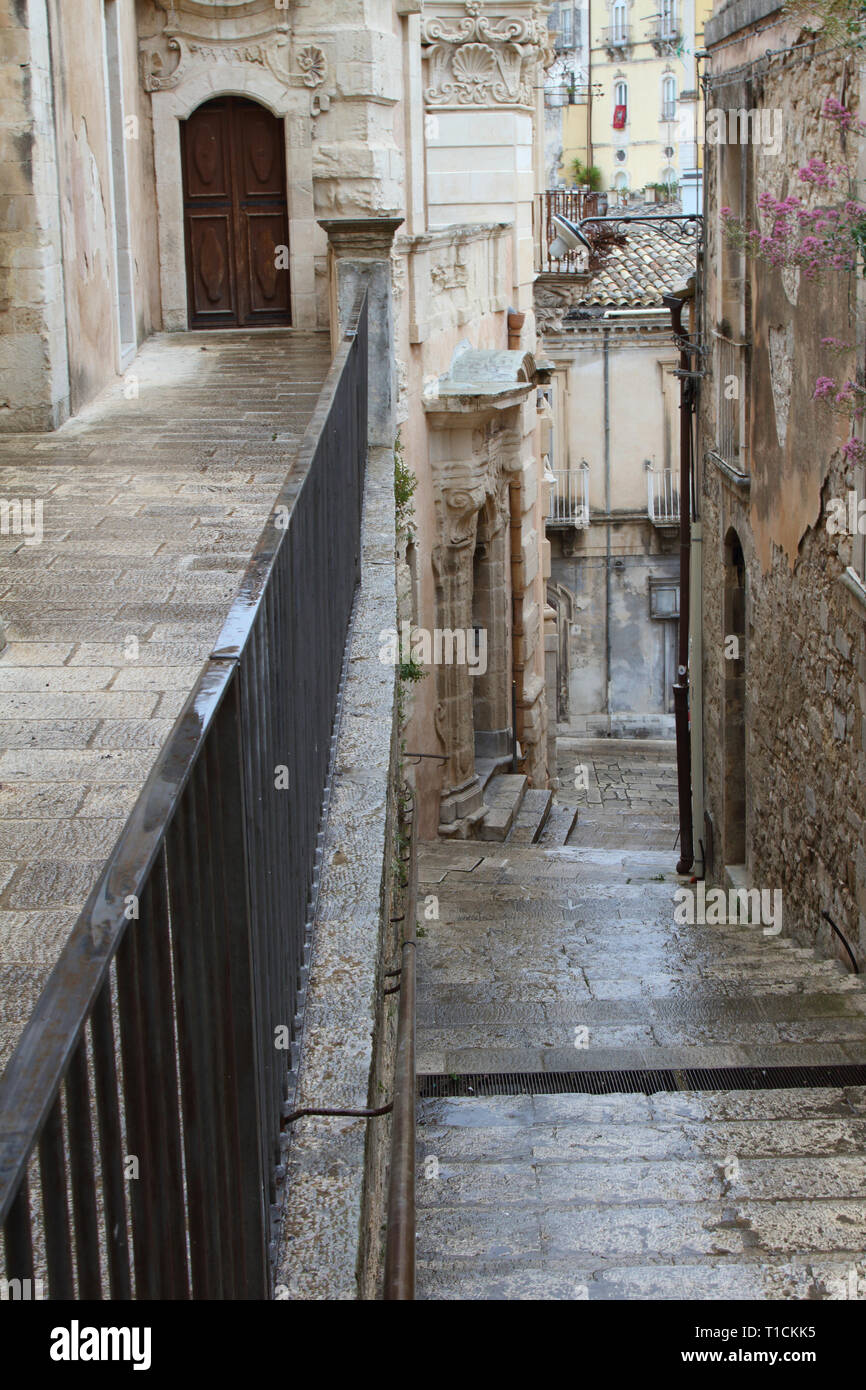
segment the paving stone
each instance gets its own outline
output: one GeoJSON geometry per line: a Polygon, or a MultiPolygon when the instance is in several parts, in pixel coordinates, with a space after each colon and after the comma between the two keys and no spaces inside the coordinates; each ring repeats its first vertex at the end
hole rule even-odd
{"type": "Polygon", "coordinates": [[[7,644],[0,656],[0,855],[12,860],[12,879],[0,877],[0,970],[2,978],[0,1049],[4,1061],[20,1032],[46,969],[54,962],[71,927],[182,706],[211,651],[262,528],[291,465],[330,363],[329,335],[285,332],[255,334],[160,334],[146,342],[134,365],[142,395],[135,403],[113,387],[52,435],[0,438],[0,491],[45,497],[43,542],[34,548],[0,537],[0,591],[7,644]],[[138,639],[137,660],[128,659],[128,638],[138,639]]]}
{"type": "MultiPolygon", "coordinates": [[[[866,1297],[866,1088],[811,1088],[766,1091],[536,1094],[420,1102],[419,1109],[418,1297],[438,1299],[794,1299],[866,1297]],[[434,1157],[441,1179],[424,1179],[434,1157]]],[[[440,917],[418,944],[418,1036],[420,1069],[453,1073],[540,1072],[866,1063],[866,992],[860,979],[784,936],[765,936],[760,924],[681,925],[673,922],[674,894],[681,881],[672,870],[677,771],[668,749],[606,741],[560,747],[560,801],[569,816],[580,798],[569,792],[567,772],[579,761],[590,766],[597,800],[590,817],[581,813],[565,847],[505,844],[498,860],[473,859],[475,846],[424,846],[418,872],[440,899],[440,917]]]]}

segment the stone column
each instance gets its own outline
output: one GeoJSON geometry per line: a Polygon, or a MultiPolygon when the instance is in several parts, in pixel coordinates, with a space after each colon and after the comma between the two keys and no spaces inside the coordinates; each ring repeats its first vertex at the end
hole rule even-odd
{"type": "Polygon", "coordinates": [[[391,247],[395,233],[402,224],[403,218],[354,217],[319,220],[328,237],[331,292],[331,324],[332,340],[334,347],[352,310],[361,283],[369,283],[369,442],[371,446],[393,447],[395,434],[396,371],[392,295],[391,247]]]}
{"type": "MultiPolygon", "coordinates": [[[[475,772],[473,696],[473,678],[466,663],[444,661],[437,665],[437,690],[436,727],[449,761],[445,766],[440,814],[440,834],[462,835],[483,812],[482,789],[475,772]]],[[[441,633],[471,631],[473,614],[473,561],[479,512],[485,501],[486,493],[483,485],[470,488],[447,489],[442,496],[442,543],[434,548],[432,557],[437,597],[437,626],[441,633]]]]}

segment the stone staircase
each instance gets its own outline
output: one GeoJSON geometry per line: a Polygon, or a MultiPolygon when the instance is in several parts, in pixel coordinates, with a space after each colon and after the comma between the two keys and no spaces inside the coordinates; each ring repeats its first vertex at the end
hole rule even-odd
{"type": "Polygon", "coordinates": [[[551,847],[565,844],[577,820],[577,808],[555,805],[552,791],[529,787],[526,775],[492,771],[483,782],[485,812],[474,828],[474,838],[482,841],[528,845],[542,842],[551,847]]]}
{"type": "Polygon", "coordinates": [[[544,837],[561,807],[548,808],[537,843],[517,843],[521,801],[502,844],[457,843],[422,846],[418,894],[437,894],[440,919],[425,923],[418,951],[418,1074],[485,1078],[484,1093],[419,1102],[417,1296],[422,1299],[866,1299],[866,1087],[850,1085],[737,1089],[678,1090],[661,1080],[658,1092],[591,1095],[570,1084],[566,1095],[551,1074],[612,1070],[675,1073],[681,1069],[866,1065],[866,991],[860,979],[786,935],[766,936],[759,925],[680,925],[673,921],[674,893],[682,882],[672,871],[672,851],[580,842],[582,820],[567,847],[545,848],[544,837]],[[521,1095],[497,1094],[495,1077],[519,1072],[521,1095]]]}
{"type": "Polygon", "coordinates": [[[421,1101],[419,1117],[419,1176],[417,1190],[417,1299],[462,1300],[866,1299],[866,1088],[605,1095],[530,1095],[421,1101]]]}

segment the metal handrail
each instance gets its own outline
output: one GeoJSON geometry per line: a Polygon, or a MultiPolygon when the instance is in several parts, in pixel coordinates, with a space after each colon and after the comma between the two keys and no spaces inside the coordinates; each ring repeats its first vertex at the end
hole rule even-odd
{"type": "Polygon", "coordinates": [[[315,882],[320,811],[330,745],[327,702],[336,703],[345,633],[360,572],[360,519],[367,437],[367,300],[365,287],[359,294],[296,457],[257,544],[222,630],[47,981],[0,1081],[0,1209],[9,1278],[31,1278],[35,1266],[27,1166],[38,1145],[42,1194],[41,1235],[51,1298],[101,1298],[106,1270],[112,1298],[152,1298],[268,1298],[272,1283],[270,1222],[286,1075],[270,1031],[276,1022],[293,1027],[304,975],[305,906],[315,882]],[[298,750],[293,806],[265,796],[280,740],[298,750]],[[302,543],[318,560],[321,594],[294,584],[302,543]],[[346,495],[342,534],[334,541],[330,494],[342,486],[346,495]],[[130,1258],[124,1152],[141,1156],[141,1176],[129,1186],[130,1258]],[[322,643],[312,666],[299,660],[305,636],[322,643]],[[119,1095],[114,1016],[120,1025],[122,1083],[119,1095]],[[92,1118],[97,1118],[100,1178],[94,1173],[92,1118]],[[289,697],[296,669],[311,686],[289,697]],[[333,643],[320,642],[327,621],[333,627],[333,643]],[[345,547],[343,560],[329,553],[329,544],[345,547]],[[97,1219],[97,1191],[101,1190],[104,1221],[97,1219]],[[341,449],[341,476],[334,469],[334,450],[341,449]]]}

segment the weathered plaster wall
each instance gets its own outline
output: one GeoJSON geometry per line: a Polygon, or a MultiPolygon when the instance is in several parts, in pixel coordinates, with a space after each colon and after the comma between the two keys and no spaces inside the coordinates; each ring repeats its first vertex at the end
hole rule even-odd
{"type": "Polygon", "coordinates": [[[555,416],[552,468],[576,473],[582,461],[588,462],[590,528],[577,532],[552,530],[552,578],[574,596],[579,632],[571,635],[564,653],[568,666],[568,715],[576,727],[585,727],[587,716],[598,716],[592,726],[625,733],[666,732],[669,728],[670,649],[665,667],[666,623],[649,618],[649,579],[678,578],[678,563],[671,531],[659,532],[648,521],[647,459],[657,471],[678,468],[678,383],[672,373],[676,363],[666,312],[639,323],[617,318],[544,332],[543,353],[557,364],[553,380],[555,416]],[[630,718],[632,714],[646,719],[645,729],[630,718]],[[606,610],[610,569],[610,616],[606,610]],[[615,515],[610,525],[603,519],[609,511],[615,515]]]}
{"type": "MultiPolygon", "coordinates": [[[[704,575],[703,597],[705,795],[714,830],[714,873],[717,880],[731,859],[734,836],[725,832],[725,803],[735,795],[738,738],[724,701],[730,672],[723,647],[732,612],[725,602],[725,540],[732,527],[742,546],[745,565],[745,837],[748,878],[755,886],[783,889],[786,928],[838,955],[842,950],[819,915],[823,909],[832,915],[863,960],[866,956],[866,855],[862,839],[866,809],[866,611],[840,579],[852,556],[851,538],[827,534],[828,500],[845,497],[856,480],[840,454],[844,425],[810,398],[818,375],[851,376],[851,364],[827,357],[819,342],[825,336],[852,339],[853,284],[846,275],[829,276],[819,286],[749,262],[741,301],[752,307],[750,419],[747,456],[752,478],[750,491],[732,484],[704,452],[716,444],[713,377],[703,385],[701,438],[704,575]]],[[[844,154],[829,123],[817,117],[825,96],[847,94],[838,55],[778,58],[766,74],[725,87],[718,106],[779,108],[785,121],[783,154],[774,158],[756,146],[742,147],[747,213],[753,222],[760,191],[803,193],[795,172],[814,153],[836,163],[844,154]]],[[[717,227],[726,162],[739,156],[736,146],[710,148],[708,161],[709,327],[718,326],[719,306],[733,301],[717,284],[723,255],[717,227]]],[[[744,56],[734,47],[724,59],[734,65],[744,56]]],[[[857,105],[849,76],[847,104],[857,105]]]]}
{"type": "Polygon", "coordinates": [[[646,459],[657,469],[678,467],[678,383],[673,374],[678,359],[670,341],[669,319],[666,313],[651,327],[638,329],[617,318],[555,334],[543,334],[544,353],[557,363],[556,390],[565,397],[563,426],[554,441],[554,469],[576,469],[583,459],[589,463],[590,512],[606,510],[608,489],[613,510],[647,510],[646,459]],[[605,355],[607,359],[607,418],[605,411],[605,355]],[[610,460],[610,480],[606,482],[606,455],[610,460]]]}
{"type": "MultiPolygon", "coordinates": [[[[552,580],[574,595],[574,627],[568,649],[569,722],[582,723],[586,716],[609,715],[614,726],[619,715],[647,716],[647,730],[666,732],[670,723],[668,704],[673,677],[668,650],[667,683],[665,657],[668,622],[650,618],[650,578],[678,582],[678,555],[661,553],[649,522],[612,525],[610,561],[606,555],[604,526],[592,527],[577,540],[578,554],[562,555],[561,533],[553,536],[552,580]],[[610,688],[608,700],[607,571],[610,567],[610,688]]],[[[635,736],[640,731],[632,719],[616,726],[635,736]]]]}

